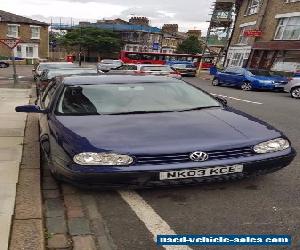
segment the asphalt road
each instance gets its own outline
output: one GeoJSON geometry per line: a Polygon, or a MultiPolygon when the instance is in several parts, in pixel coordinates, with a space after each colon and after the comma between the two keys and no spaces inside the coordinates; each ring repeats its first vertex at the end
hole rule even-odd
{"type": "MultiPolygon", "coordinates": [[[[299,155],[290,166],[278,172],[266,176],[230,183],[212,184],[193,187],[187,187],[130,191],[77,191],[83,202],[85,211],[90,210],[91,202],[95,205],[97,210],[106,229],[106,234],[98,242],[108,241],[112,249],[128,250],[141,249],[164,249],[157,247],[154,241],[155,234],[160,233],[170,234],[174,233],[181,234],[290,234],[293,238],[293,248],[275,247],[191,247],[185,249],[218,249],[222,250],[243,249],[300,249],[300,170],[299,155]]],[[[198,86],[211,93],[218,95],[227,96],[228,104],[263,120],[273,125],[284,132],[291,140],[296,150],[300,152],[300,101],[292,99],[287,93],[259,92],[245,92],[232,88],[211,86],[210,82],[193,78],[186,78],[187,81],[198,86]]],[[[173,246],[166,249],[178,249],[173,246]]]]}

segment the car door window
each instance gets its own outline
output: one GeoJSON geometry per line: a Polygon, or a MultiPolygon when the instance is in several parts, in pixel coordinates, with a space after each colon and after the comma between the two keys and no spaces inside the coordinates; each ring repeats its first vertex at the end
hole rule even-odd
{"type": "Polygon", "coordinates": [[[229,74],[233,74],[234,70],[234,68],[228,68],[224,70],[224,73],[229,74]]]}
{"type": "Polygon", "coordinates": [[[56,79],[53,79],[49,84],[45,91],[43,96],[42,97],[41,104],[43,109],[45,109],[49,108],[49,106],[53,97],[53,95],[57,88],[57,84],[58,86],[56,79]]]}
{"type": "Polygon", "coordinates": [[[244,73],[244,69],[242,68],[236,68],[234,74],[239,75],[243,75],[244,73]]]}
{"type": "Polygon", "coordinates": [[[225,73],[234,75],[243,74],[244,70],[242,68],[230,67],[232,68],[228,68],[223,72],[225,73]]]}

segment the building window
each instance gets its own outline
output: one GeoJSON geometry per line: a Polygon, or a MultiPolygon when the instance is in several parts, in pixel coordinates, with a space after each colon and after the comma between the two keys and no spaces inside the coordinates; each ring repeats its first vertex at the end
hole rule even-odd
{"type": "Polygon", "coordinates": [[[31,46],[27,46],[26,49],[26,57],[29,58],[33,58],[33,47],[31,46]]]}
{"type": "Polygon", "coordinates": [[[19,25],[12,24],[8,24],[8,29],[7,36],[9,37],[18,38],[19,30],[19,25]]]}
{"type": "Polygon", "coordinates": [[[248,44],[249,37],[244,35],[245,31],[253,29],[254,27],[253,25],[249,25],[249,26],[242,27],[240,30],[240,34],[238,42],[238,44],[248,44]]]}
{"type": "Polygon", "coordinates": [[[31,39],[40,39],[40,27],[38,26],[31,26],[31,39]]]}
{"type": "Polygon", "coordinates": [[[16,56],[20,58],[22,58],[22,46],[21,45],[17,45],[16,49],[17,53],[16,56]]]}
{"type": "Polygon", "coordinates": [[[300,0],[285,0],[286,4],[287,3],[299,2],[300,0]]]}
{"type": "Polygon", "coordinates": [[[298,16],[296,17],[281,18],[279,21],[278,27],[277,27],[274,40],[299,40],[300,38],[300,16],[298,16]]]}
{"type": "Polygon", "coordinates": [[[247,15],[252,15],[258,13],[262,0],[250,0],[247,10],[247,14],[246,12],[247,15]]]}
{"type": "Polygon", "coordinates": [[[232,58],[231,62],[230,63],[231,66],[241,66],[241,65],[243,58],[243,54],[241,53],[235,53],[232,58]]]}

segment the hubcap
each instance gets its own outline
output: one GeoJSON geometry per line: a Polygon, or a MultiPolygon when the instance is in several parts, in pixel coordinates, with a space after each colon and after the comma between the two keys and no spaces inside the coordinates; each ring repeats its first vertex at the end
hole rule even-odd
{"type": "Polygon", "coordinates": [[[250,83],[243,83],[242,87],[241,85],[242,90],[248,91],[252,89],[252,87],[250,83]]]}
{"type": "Polygon", "coordinates": [[[217,86],[218,84],[218,80],[216,79],[214,79],[213,82],[212,82],[214,86],[217,86]]]}
{"type": "Polygon", "coordinates": [[[293,89],[291,93],[294,98],[300,98],[300,88],[297,88],[293,89]]]}

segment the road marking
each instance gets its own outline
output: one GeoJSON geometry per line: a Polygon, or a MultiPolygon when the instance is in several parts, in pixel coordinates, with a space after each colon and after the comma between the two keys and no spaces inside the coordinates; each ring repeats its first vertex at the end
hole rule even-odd
{"type": "MultiPolygon", "coordinates": [[[[162,219],[144,199],[134,191],[126,191],[121,190],[118,191],[121,196],[128,204],[138,217],[145,225],[148,230],[152,233],[154,237],[154,241],[156,242],[156,236],[161,234],[172,235],[176,235],[176,232],[172,230],[168,224],[162,219]]],[[[191,250],[191,248],[187,246],[163,246],[167,250],[191,250]]]]}
{"type": "Polygon", "coordinates": [[[241,101],[254,104],[262,105],[263,103],[253,101],[242,99],[237,98],[229,96],[216,94],[212,93],[209,93],[214,96],[218,96],[231,99],[239,101],[241,101]]]}

